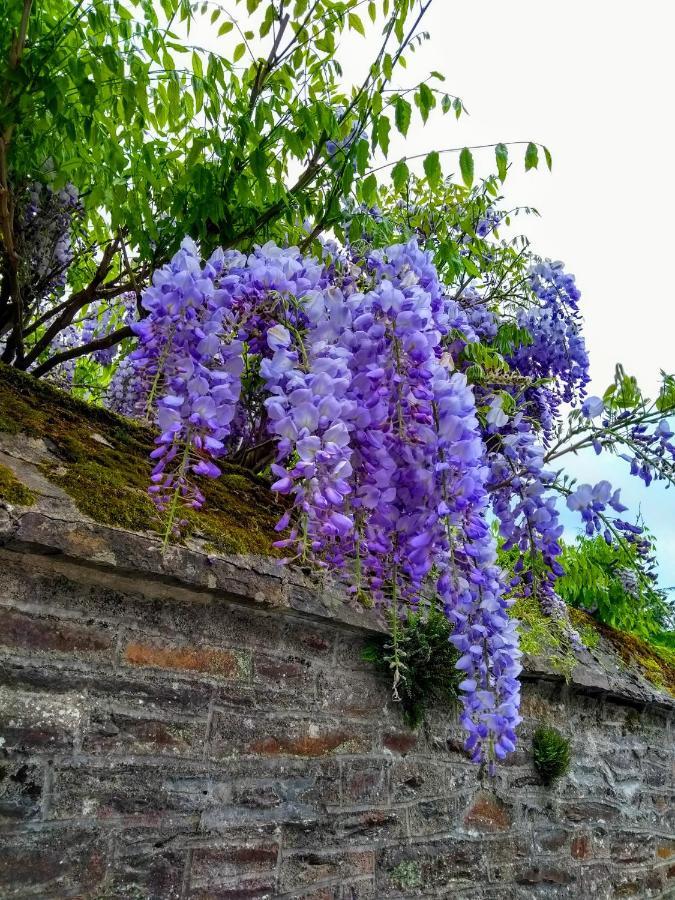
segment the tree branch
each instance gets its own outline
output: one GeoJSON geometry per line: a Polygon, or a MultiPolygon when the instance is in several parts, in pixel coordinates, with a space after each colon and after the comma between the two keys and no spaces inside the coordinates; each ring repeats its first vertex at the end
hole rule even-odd
{"type": "Polygon", "coordinates": [[[96,339],[86,344],[59,352],[30,372],[36,377],[40,377],[53,369],[61,363],[99,350],[108,349],[128,337],[133,337],[133,332],[130,326],[124,326],[101,338],[96,339]]]}
{"type": "Polygon", "coordinates": [[[95,298],[97,291],[110,269],[111,263],[118,249],[118,238],[108,244],[103,253],[102,258],[89,285],[69,298],[67,306],[50,326],[25,358],[20,368],[27,369],[49,345],[59,331],[71,323],[77,311],[95,298]]]}

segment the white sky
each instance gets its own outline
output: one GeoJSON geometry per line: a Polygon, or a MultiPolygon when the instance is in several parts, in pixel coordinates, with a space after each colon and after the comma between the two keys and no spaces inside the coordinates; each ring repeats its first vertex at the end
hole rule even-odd
{"type": "MultiPolygon", "coordinates": [[[[522,146],[511,151],[514,164],[504,185],[509,205],[534,205],[542,215],[518,220],[539,254],[564,260],[581,289],[586,338],[591,352],[592,392],[601,393],[612,378],[615,363],[621,361],[651,395],[655,391],[660,367],[675,372],[675,284],[668,275],[675,208],[675,181],[673,177],[673,113],[675,6],[670,0],[567,0],[564,4],[534,0],[475,0],[471,3],[435,0],[423,21],[430,38],[394,79],[395,87],[409,87],[435,69],[445,74],[444,89],[461,97],[471,114],[460,118],[432,114],[426,127],[412,127],[405,141],[393,138],[390,159],[439,148],[530,139],[548,145],[553,155],[553,171],[524,172],[522,146]]],[[[656,485],[645,491],[615,460],[592,457],[571,461],[570,469],[584,482],[612,476],[634,509],[639,503],[658,540],[663,585],[675,585],[675,519],[672,495],[656,485]]],[[[362,69],[375,55],[380,34],[369,25],[364,6],[361,11],[368,33],[366,40],[350,37],[342,53],[346,82],[356,81],[362,69]]],[[[477,152],[476,175],[494,173],[493,151],[477,152]]],[[[223,50],[211,25],[192,34],[196,41],[223,50]]],[[[457,169],[457,156],[443,156],[444,173],[457,169]]],[[[245,22],[245,8],[227,3],[227,8],[245,22]]]]}

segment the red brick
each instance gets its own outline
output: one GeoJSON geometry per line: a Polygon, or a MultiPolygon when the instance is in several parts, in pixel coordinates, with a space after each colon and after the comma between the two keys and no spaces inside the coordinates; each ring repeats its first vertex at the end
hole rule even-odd
{"type": "Polygon", "coordinates": [[[571,856],[575,859],[588,859],[591,855],[591,837],[585,833],[577,836],[572,840],[570,850],[571,856]]]}
{"type": "Polygon", "coordinates": [[[507,830],[512,825],[512,815],[510,809],[497,797],[487,794],[480,794],[476,799],[466,814],[464,820],[465,827],[485,832],[495,832],[507,830]]]}
{"type": "Polygon", "coordinates": [[[348,760],[343,763],[342,792],[344,805],[369,803],[374,802],[378,803],[386,801],[387,797],[386,775],[387,769],[381,762],[370,760],[348,760]]]}
{"type": "Polygon", "coordinates": [[[348,752],[355,736],[348,731],[336,730],[326,732],[320,735],[304,734],[297,737],[287,737],[276,735],[270,735],[250,743],[248,748],[251,752],[263,755],[284,755],[316,757],[333,752],[342,748],[344,752],[348,752]]]}
{"type": "Polygon", "coordinates": [[[372,740],[370,729],[345,723],[341,725],[339,721],[315,721],[305,718],[294,718],[277,716],[273,718],[259,715],[248,715],[229,710],[217,710],[214,717],[210,750],[210,755],[216,757],[253,753],[260,756],[280,756],[317,757],[335,753],[354,753],[371,750],[372,740]]]}
{"type": "Polygon", "coordinates": [[[385,732],[382,739],[383,746],[390,751],[402,754],[406,754],[416,747],[418,740],[417,735],[411,731],[402,732],[404,731],[391,732],[385,732]]]}
{"type": "Polygon", "coordinates": [[[279,844],[275,841],[254,842],[248,841],[235,846],[212,848],[198,848],[193,851],[191,874],[191,887],[196,888],[203,888],[222,884],[237,876],[258,874],[275,871],[277,865],[280,849],[279,844]]]}
{"type": "Polygon", "coordinates": [[[675,843],[666,844],[664,843],[658,845],[656,849],[656,854],[658,858],[663,859],[669,859],[675,852],[675,843]]]}
{"type": "Polygon", "coordinates": [[[298,657],[277,657],[264,653],[255,653],[254,658],[254,683],[272,684],[276,689],[307,690],[313,695],[313,689],[314,673],[309,662],[298,657]]]}
{"type": "Polygon", "coordinates": [[[230,679],[243,679],[248,677],[250,672],[250,661],[248,655],[237,651],[187,646],[161,646],[137,642],[127,644],[124,653],[124,661],[131,666],[150,667],[196,673],[230,679]]]}

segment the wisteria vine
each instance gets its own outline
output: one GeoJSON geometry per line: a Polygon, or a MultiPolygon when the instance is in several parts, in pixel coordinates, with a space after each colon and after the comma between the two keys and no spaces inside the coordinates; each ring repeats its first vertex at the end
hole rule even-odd
{"type": "MultiPolygon", "coordinates": [[[[158,270],[142,298],[143,316],[133,327],[139,345],[119,366],[109,389],[109,403],[118,410],[157,421],[160,431],[154,451],[150,493],[165,522],[165,541],[189,523],[183,510],[199,509],[205,501],[195,476],[219,477],[219,460],[233,458],[245,448],[273,445],[272,490],[289,498],[289,506],[276,528],[288,561],[314,562],[347,583],[352,592],[392,611],[394,624],[405,608],[439,602],[452,626],[452,643],[458,648],[466,748],[474,761],[491,765],[514,749],[519,715],[520,654],[515,621],[507,613],[516,596],[536,596],[550,614],[566,622],[565,606],[556,593],[562,529],[555,500],[562,493],[570,509],[578,510],[588,532],[639,538],[640,528],[608,515],[626,510],[608,482],[577,487],[563,483],[550,463],[562,443],[557,425],[561,403],[583,404],[577,416],[589,427],[606,410],[603,401],[586,397],[589,363],[581,334],[576,284],[559,263],[536,263],[528,276],[533,303],[516,315],[517,333],[530,336],[527,342],[515,342],[502,359],[514,376],[497,385],[469,383],[471,347],[499,340],[501,318],[472,286],[457,296],[440,282],[432,255],[413,239],[375,250],[367,241],[345,249],[326,241],[321,259],[269,243],[248,254],[219,250],[203,263],[195,243],[187,238],[169,264],[158,270]],[[490,525],[494,515],[504,549],[518,549],[518,560],[508,582],[497,564],[497,540],[490,525]]],[[[672,431],[660,420],[655,431],[638,435],[652,457],[670,451],[672,431]]],[[[397,659],[393,681],[405,676],[405,662],[397,659]]],[[[493,216],[482,231],[499,224],[493,216]]]]}

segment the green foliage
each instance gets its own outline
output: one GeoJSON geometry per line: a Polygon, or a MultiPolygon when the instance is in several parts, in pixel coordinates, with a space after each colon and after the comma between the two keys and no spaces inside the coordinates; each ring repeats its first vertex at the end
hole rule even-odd
{"type": "MultiPolygon", "coordinates": [[[[385,25],[362,77],[352,86],[343,79],[341,40],[349,31],[359,41],[367,32],[361,13],[362,0],[319,0],[288,5],[271,0],[224,5],[183,0],[26,0],[0,6],[0,196],[8,196],[7,211],[0,202],[0,335],[19,315],[4,361],[23,369],[38,361],[38,374],[47,373],[52,362],[51,340],[96,299],[110,301],[127,291],[143,288],[152,270],[166,261],[186,233],[199,240],[205,255],[215,246],[247,248],[270,239],[309,246],[322,231],[340,224],[345,201],[375,203],[378,181],[372,170],[375,152],[387,153],[392,120],[403,135],[417,114],[424,123],[437,105],[443,114],[460,108],[437,103],[437,90],[425,81],[411,87],[416,106],[388,86],[406,64],[406,54],[429,36],[417,30],[424,13],[410,0],[370,2],[368,14],[385,25]],[[36,180],[58,188],[71,181],[84,201],[77,257],[67,274],[71,295],[63,310],[57,298],[44,317],[23,289],[19,247],[15,255],[14,210],[19,212],[27,185],[36,180]],[[209,49],[194,44],[189,35],[198,23],[217,37],[209,49]]],[[[111,376],[108,370],[80,365],[74,381],[95,390],[111,376]]],[[[430,185],[439,185],[442,176],[438,154],[430,153],[425,167],[430,185]]],[[[403,186],[405,169],[398,168],[395,183],[403,186]]],[[[124,327],[118,340],[131,335],[124,327]]]]}
{"type": "Polygon", "coordinates": [[[392,636],[388,638],[373,640],[364,651],[364,658],[372,663],[381,671],[390,675],[398,673],[400,677],[395,687],[395,695],[400,700],[405,721],[413,730],[420,725],[428,705],[435,703],[447,704],[457,696],[457,687],[462,675],[454,668],[459,655],[449,640],[451,630],[448,621],[441,611],[432,605],[425,609],[421,608],[416,612],[408,611],[406,618],[399,622],[389,617],[392,636]]]}
{"type": "Polygon", "coordinates": [[[672,627],[673,608],[665,593],[657,588],[654,570],[645,566],[644,559],[633,546],[626,544],[608,545],[600,536],[593,539],[579,537],[575,544],[564,546],[561,561],[565,574],[557,581],[557,589],[560,595],[570,606],[587,611],[599,622],[667,647],[675,637],[672,627]]]}
{"type": "Polygon", "coordinates": [[[570,741],[556,728],[543,725],[537,728],[533,737],[533,759],[535,767],[545,784],[549,785],[567,773],[570,766],[570,741]]]}

